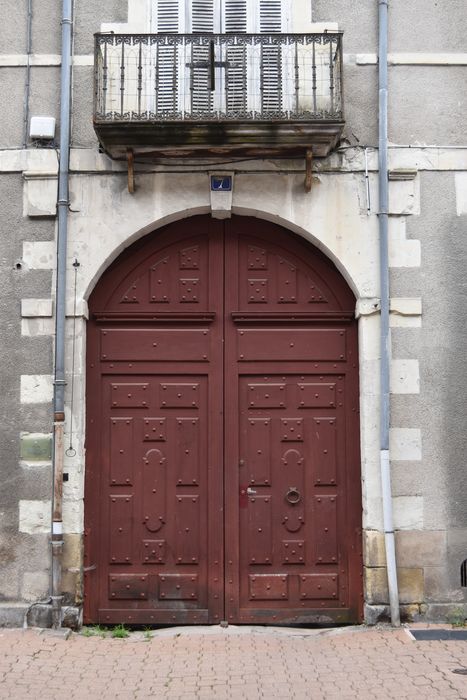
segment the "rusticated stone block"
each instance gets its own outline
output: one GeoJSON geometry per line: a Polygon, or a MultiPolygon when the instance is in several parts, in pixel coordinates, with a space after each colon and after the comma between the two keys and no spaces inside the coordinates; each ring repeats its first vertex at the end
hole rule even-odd
{"type": "Polygon", "coordinates": [[[63,566],[62,581],[62,588],[63,592],[68,593],[75,601],[80,602],[81,596],[80,567],[82,563],[82,534],[65,534],[63,537],[64,540],[62,566],[63,566]]]}
{"type": "Polygon", "coordinates": [[[386,567],[386,556],[385,549],[384,534],[375,530],[366,530],[363,534],[363,541],[364,563],[366,567],[386,567]]]}
{"type": "MultiPolygon", "coordinates": [[[[445,565],[446,550],[447,546],[445,531],[395,531],[397,567],[406,568],[440,567],[445,565]]],[[[376,530],[366,530],[363,534],[363,540],[364,562],[367,567],[386,567],[386,559],[384,534],[376,530]]]]}
{"type": "Polygon", "coordinates": [[[425,598],[427,602],[432,602],[447,601],[452,595],[449,584],[449,576],[445,567],[433,567],[429,566],[424,568],[425,598]]]}
{"type": "Polygon", "coordinates": [[[388,603],[388,596],[387,573],[386,567],[380,567],[376,568],[365,568],[364,582],[365,588],[365,602],[371,605],[388,603]]]}
{"type": "Polygon", "coordinates": [[[403,568],[415,568],[431,566],[437,567],[443,566],[445,562],[447,542],[446,539],[446,532],[440,531],[396,531],[395,536],[397,565],[403,568]]]}
{"type": "Polygon", "coordinates": [[[464,612],[466,619],[467,617],[467,604],[460,603],[446,603],[438,604],[436,603],[427,605],[426,618],[434,622],[448,622],[455,619],[459,619],[464,612]]]}
{"type": "Polygon", "coordinates": [[[400,605],[400,618],[402,622],[414,622],[420,619],[421,615],[420,610],[420,606],[417,604],[412,604],[408,605],[400,605]]]}
{"type": "MultiPolygon", "coordinates": [[[[397,573],[398,577],[399,599],[400,603],[407,605],[424,602],[424,574],[423,569],[399,568],[397,573]]],[[[386,567],[365,568],[365,599],[368,604],[387,604],[389,599],[386,567]]]]}
{"type": "Polygon", "coordinates": [[[19,628],[23,627],[24,619],[29,607],[29,604],[20,603],[0,603],[0,627],[11,628],[19,628]]]}
{"type": "Polygon", "coordinates": [[[390,619],[390,609],[388,605],[370,605],[365,603],[364,608],[364,618],[365,624],[370,625],[374,625],[380,622],[388,622],[390,619]]]}

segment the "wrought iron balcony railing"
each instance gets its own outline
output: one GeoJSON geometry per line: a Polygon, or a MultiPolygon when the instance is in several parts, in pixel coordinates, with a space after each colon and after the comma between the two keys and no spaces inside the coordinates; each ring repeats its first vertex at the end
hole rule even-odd
{"type": "Polygon", "coordinates": [[[169,34],[134,35],[96,34],[96,91],[95,120],[116,121],[149,120],[162,121],[185,120],[296,120],[342,119],[341,68],[341,34],[321,34],[191,35],[169,34]]]}
{"type": "MultiPolygon", "coordinates": [[[[94,124],[101,141],[107,124],[109,135],[111,126],[120,127],[132,124],[171,125],[243,123],[259,124],[273,123],[328,124],[327,132],[337,133],[329,124],[343,124],[342,81],[342,37],[340,33],[304,34],[121,34],[97,34],[95,38],[95,87],[94,124]]],[[[146,131],[145,144],[149,147],[149,135],[146,131]]],[[[158,141],[153,128],[152,135],[158,141]]]]}

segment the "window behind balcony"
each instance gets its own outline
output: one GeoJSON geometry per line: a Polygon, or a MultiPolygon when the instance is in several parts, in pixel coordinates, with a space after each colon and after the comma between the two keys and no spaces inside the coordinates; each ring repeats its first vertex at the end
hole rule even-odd
{"type": "MultiPolygon", "coordinates": [[[[162,116],[189,114],[193,116],[228,114],[231,119],[236,115],[240,118],[250,117],[257,111],[278,115],[283,112],[286,82],[291,80],[283,70],[284,47],[273,45],[248,46],[244,44],[228,45],[224,42],[214,41],[214,46],[189,44],[182,45],[158,45],[151,50],[149,59],[151,70],[148,79],[156,84],[154,111],[162,116]],[[213,57],[215,62],[214,75],[210,64],[213,57]]],[[[155,33],[206,34],[280,33],[289,31],[289,1],[272,0],[173,0],[152,0],[151,31],[155,33]]]]}
{"type": "Polygon", "coordinates": [[[148,34],[104,34],[96,36],[96,94],[95,113],[97,120],[113,121],[188,122],[247,122],[258,121],[269,122],[329,120],[342,118],[341,89],[341,41],[339,33],[289,34],[291,27],[298,28],[297,17],[291,17],[292,0],[153,0],[148,34]]]}

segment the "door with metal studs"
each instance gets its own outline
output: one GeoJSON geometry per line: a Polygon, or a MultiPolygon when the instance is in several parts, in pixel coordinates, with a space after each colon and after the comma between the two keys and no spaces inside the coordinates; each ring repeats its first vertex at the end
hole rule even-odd
{"type": "Polygon", "coordinates": [[[359,465],[358,356],[353,294],[334,265],[317,250],[278,226],[242,216],[223,223],[204,216],[166,226],[131,247],[105,272],[90,299],[87,360],[87,440],[85,506],[85,618],[86,622],[143,624],[272,623],[358,622],[362,618],[360,469],[359,465]]]}

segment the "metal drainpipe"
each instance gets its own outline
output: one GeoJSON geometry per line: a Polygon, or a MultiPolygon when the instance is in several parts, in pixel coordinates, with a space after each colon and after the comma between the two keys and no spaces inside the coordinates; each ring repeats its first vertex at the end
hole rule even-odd
{"type": "Polygon", "coordinates": [[[69,175],[70,112],[71,96],[72,0],[63,0],[62,7],[61,87],[60,104],[60,153],[57,209],[58,213],[56,298],[54,390],[54,430],[53,475],[52,542],[52,622],[54,628],[61,627],[61,614],[62,600],[61,583],[63,542],[62,529],[62,505],[64,446],[64,410],[65,372],[64,364],[65,354],[66,290],[67,222],[69,199],[68,179],[69,175]]]}
{"type": "Polygon", "coordinates": [[[388,87],[388,0],[378,0],[379,10],[379,222],[381,309],[381,356],[380,373],[381,389],[380,458],[384,529],[391,622],[393,626],[400,626],[400,618],[392,502],[389,444],[390,410],[390,389],[389,385],[391,346],[389,323],[389,276],[388,253],[388,87]]]}
{"type": "Polygon", "coordinates": [[[24,94],[24,106],[23,129],[23,148],[26,149],[28,142],[29,107],[30,80],[31,76],[31,64],[32,42],[32,0],[28,0],[27,31],[27,57],[26,80],[24,94]]]}

